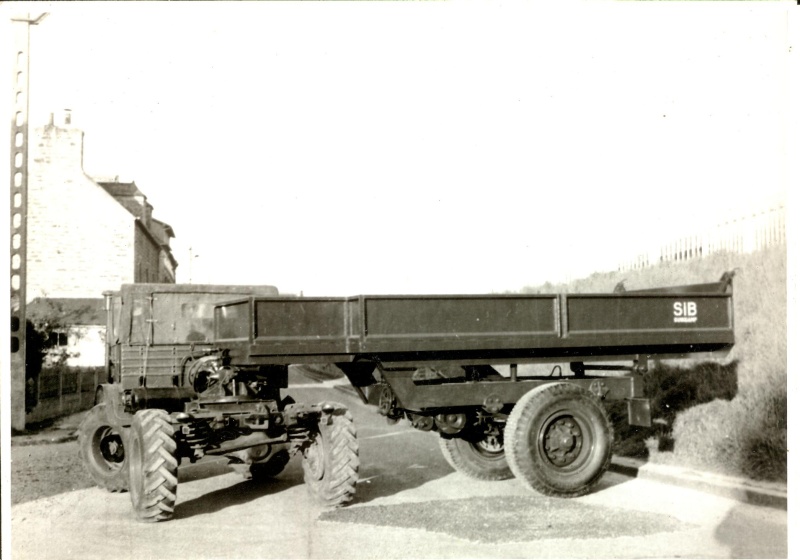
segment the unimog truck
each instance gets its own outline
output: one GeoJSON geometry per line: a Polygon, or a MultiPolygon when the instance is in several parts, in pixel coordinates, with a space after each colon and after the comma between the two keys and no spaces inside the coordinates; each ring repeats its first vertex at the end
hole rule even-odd
{"type": "Polygon", "coordinates": [[[279,474],[293,455],[300,456],[307,488],[324,506],[337,507],[352,501],[358,477],[358,441],[350,412],[337,402],[297,403],[287,394],[289,365],[333,364],[345,375],[361,399],[390,421],[408,420],[415,429],[438,432],[442,454],[454,469],[476,479],[499,480],[514,476],[536,492],[568,498],[591,492],[609,466],[613,439],[606,403],[625,401],[631,425],[650,425],[650,403],[643,391],[643,375],[652,357],[678,358],[697,353],[725,353],[734,345],[732,287],[727,275],[719,282],[659,289],[603,294],[300,297],[280,295],[274,287],[147,284],[128,284],[107,295],[107,382],[97,387],[96,402],[79,429],[79,452],[94,482],[111,491],[129,491],[136,517],[143,521],[167,520],[174,514],[180,461],[194,462],[208,455],[225,456],[245,477],[266,478],[279,474]],[[517,364],[554,363],[550,376],[519,376],[517,364]]]}

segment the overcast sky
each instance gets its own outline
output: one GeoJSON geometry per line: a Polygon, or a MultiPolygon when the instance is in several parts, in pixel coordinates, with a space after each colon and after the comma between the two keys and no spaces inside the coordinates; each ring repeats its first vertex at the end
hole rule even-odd
{"type": "MultiPolygon", "coordinates": [[[[32,31],[31,123],[42,126],[52,111],[71,108],[75,125],[85,130],[85,171],[90,175],[119,175],[122,180],[134,180],[155,208],[155,217],[173,225],[179,280],[207,283],[270,283],[284,291],[318,295],[500,292],[616,268],[618,262],[660,242],[784,196],[786,185],[789,45],[786,14],[794,3],[569,3],[558,9],[514,3],[201,3],[117,3],[30,4],[32,16],[46,10],[51,15],[32,31]]],[[[3,52],[10,54],[8,20],[23,4],[2,5],[3,52]]]]}

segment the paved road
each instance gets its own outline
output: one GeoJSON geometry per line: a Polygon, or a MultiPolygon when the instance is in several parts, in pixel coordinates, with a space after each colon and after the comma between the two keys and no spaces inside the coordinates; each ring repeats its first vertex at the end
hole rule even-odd
{"type": "Polygon", "coordinates": [[[451,471],[439,453],[436,435],[411,430],[403,424],[391,426],[348,394],[318,387],[292,390],[293,397],[312,402],[333,398],[352,408],[359,433],[362,467],[356,503],[340,510],[322,511],[310,501],[303,485],[299,461],[295,458],[277,479],[267,484],[245,481],[218,459],[207,459],[198,464],[182,466],[176,517],[169,522],[148,526],[132,519],[128,494],[110,494],[93,487],[17,505],[11,508],[12,559],[83,558],[349,558],[593,558],[662,557],[774,558],[787,557],[786,511],[753,506],[683,488],[608,473],[595,494],[572,500],[549,499],[529,492],[516,481],[477,482],[451,471]]]}

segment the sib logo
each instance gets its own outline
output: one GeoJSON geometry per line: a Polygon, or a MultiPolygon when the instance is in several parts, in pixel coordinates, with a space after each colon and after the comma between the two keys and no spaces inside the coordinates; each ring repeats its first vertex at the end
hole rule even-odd
{"type": "Polygon", "coordinates": [[[676,323],[695,323],[697,320],[697,306],[696,302],[690,301],[677,301],[673,303],[673,321],[676,323]]]}

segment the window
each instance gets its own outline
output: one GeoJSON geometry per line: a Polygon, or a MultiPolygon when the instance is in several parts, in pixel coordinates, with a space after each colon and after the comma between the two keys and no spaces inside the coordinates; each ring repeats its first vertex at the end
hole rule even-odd
{"type": "Polygon", "coordinates": [[[236,294],[224,293],[159,293],[154,296],[154,320],[153,325],[156,344],[192,343],[212,341],[214,337],[214,307],[218,302],[227,301],[236,298],[236,294]]]}
{"type": "Polygon", "coordinates": [[[60,332],[54,331],[49,333],[48,345],[51,347],[62,347],[67,346],[68,342],[68,335],[64,332],[60,332]]]}

